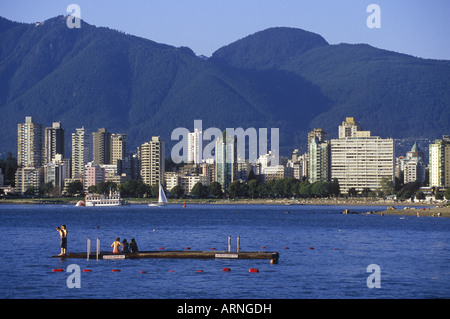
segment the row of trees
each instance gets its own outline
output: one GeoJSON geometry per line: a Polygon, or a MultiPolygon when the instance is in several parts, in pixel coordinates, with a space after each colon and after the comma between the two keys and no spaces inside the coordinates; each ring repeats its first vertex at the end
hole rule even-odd
{"type": "MultiPolygon", "coordinates": [[[[119,191],[123,197],[134,197],[138,198],[149,197],[157,197],[159,189],[158,185],[151,186],[144,183],[140,180],[130,180],[123,184],[119,185],[113,182],[101,182],[96,185],[93,185],[88,188],[89,193],[103,194],[107,194],[111,191],[119,191]]],[[[67,196],[80,196],[84,195],[84,191],[83,184],[78,180],[70,183],[66,189],[67,196]]]]}
{"type": "MultiPolygon", "coordinates": [[[[237,180],[232,182],[224,193],[221,186],[218,182],[213,182],[208,186],[199,183],[195,184],[191,191],[191,195],[200,198],[204,198],[208,197],[219,198],[225,197],[230,198],[277,198],[300,197],[306,198],[309,197],[319,197],[338,196],[340,193],[340,188],[337,179],[330,182],[319,182],[311,183],[306,180],[301,181],[294,178],[284,178],[286,179],[273,180],[266,182],[261,182],[257,179],[253,179],[249,181],[245,181],[237,180]]],[[[184,195],[180,187],[176,187],[171,190],[171,195],[179,199],[184,195]]]]}
{"type": "MultiPolygon", "coordinates": [[[[340,188],[337,180],[330,182],[319,182],[311,183],[306,180],[301,181],[294,178],[285,178],[287,179],[273,180],[263,183],[256,179],[245,181],[237,180],[231,183],[225,192],[222,190],[222,186],[217,182],[213,182],[208,185],[204,185],[199,182],[194,185],[189,195],[198,198],[274,198],[301,197],[305,198],[310,197],[317,197],[340,196],[340,188]]],[[[88,193],[108,194],[110,190],[116,190],[120,191],[123,197],[158,197],[158,185],[150,186],[139,180],[132,180],[118,186],[115,182],[103,182],[88,188],[88,193]]],[[[68,196],[79,196],[83,195],[83,187],[81,181],[75,181],[69,184],[66,191],[68,196]]],[[[179,185],[169,190],[170,197],[177,198],[182,198],[186,196],[183,189],[179,185]]]]}
{"type": "MultiPolygon", "coordinates": [[[[343,196],[354,197],[383,197],[391,195],[397,195],[397,197],[403,200],[410,198],[414,196],[418,199],[424,199],[425,195],[419,190],[420,186],[418,182],[395,186],[390,179],[383,179],[381,182],[381,189],[376,190],[364,189],[359,193],[353,188],[349,190],[347,194],[341,194],[338,180],[336,179],[330,182],[318,182],[310,183],[307,179],[301,180],[293,178],[284,178],[286,179],[273,180],[266,182],[261,182],[257,179],[252,179],[248,181],[237,180],[231,183],[224,193],[219,182],[213,182],[208,185],[204,185],[199,182],[194,185],[189,196],[197,198],[287,198],[293,197],[300,198],[319,198],[343,196]]],[[[116,183],[108,182],[100,183],[94,186],[90,186],[88,190],[91,193],[108,194],[110,190],[116,190],[120,191],[123,197],[152,198],[158,197],[158,185],[149,186],[140,180],[131,180],[118,186],[116,183]]],[[[79,181],[74,181],[68,185],[67,192],[67,196],[79,196],[83,195],[83,184],[79,181]]],[[[175,198],[183,198],[187,196],[179,185],[170,190],[166,190],[170,197],[175,198]]],[[[440,199],[444,198],[450,199],[450,187],[445,195],[438,193],[436,195],[436,199],[440,199]]],[[[46,187],[43,189],[51,191],[51,187],[46,187]]]]}

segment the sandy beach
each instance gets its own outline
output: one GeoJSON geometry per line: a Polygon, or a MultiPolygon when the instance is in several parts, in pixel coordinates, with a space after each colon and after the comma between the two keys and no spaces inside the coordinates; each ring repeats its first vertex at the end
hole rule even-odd
{"type": "Polygon", "coordinates": [[[450,217],[450,206],[442,207],[435,207],[431,206],[425,209],[421,208],[410,207],[406,209],[387,210],[376,212],[373,214],[384,215],[397,215],[402,216],[433,217],[450,217]]]}

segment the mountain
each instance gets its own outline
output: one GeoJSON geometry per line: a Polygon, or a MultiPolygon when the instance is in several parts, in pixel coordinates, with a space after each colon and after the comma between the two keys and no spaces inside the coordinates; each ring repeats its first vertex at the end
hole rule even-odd
{"type": "Polygon", "coordinates": [[[219,62],[221,61],[238,68],[253,69],[271,69],[279,67],[290,60],[314,48],[328,45],[327,41],[319,35],[300,29],[281,27],[267,29],[248,36],[242,39],[221,48],[212,54],[212,58],[219,62]]]}
{"type": "Polygon", "coordinates": [[[166,156],[170,155],[170,147],[178,141],[171,141],[171,132],[178,127],[185,127],[192,131],[195,118],[203,120],[203,128],[216,127],[222,130],[228,127],[280,128],[281,153],[286,155],[294,148],[305,145],[307,132],[316,127],[322,127],[334,138],[337,134],[337,127],[346,116],[353,116],[360,121],[364,128],[384,137],[437,137],[448,132],[450,125],[450,61],[427,60],[375,48],[362,44],[354,45],[348,44],[330,45],[319,35],[299,29],[287,28],[272,28],[256,33],[217,50],[209,59],[196,56],[190,48],[174,47],[83,22],[80,29],[67,29],[65,17],[60,16],[35,24],[16,23],[0,17],[0,111],[2,122],[0,129],[0,153],[16,150],[17,136],[17,123],[21,123],[28,114],[37,122],[50,126],[52,121],[60,121],[66,132],[67,153],[70,153],[70,134],[81,125],[94,131],[103,126],[111,132],[128,134],[128,151],[134,151],[135,147],[151,139],[151,135],[160,135],[167,143],[166,156]]]}

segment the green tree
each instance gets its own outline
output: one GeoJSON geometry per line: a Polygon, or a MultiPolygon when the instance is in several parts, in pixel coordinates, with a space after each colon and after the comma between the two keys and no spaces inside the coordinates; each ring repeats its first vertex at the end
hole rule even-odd
{"type": "Polygon", "coordinates": [[[445,197],[447,200],[450,200],[450,188],[447,188],[446,190],[445,197]]]}
{"type": "Polygon", "coordinates": [[[232,198],[236,198],[244,196],[243,195],[242,187],[241,183],[242,184],[240,180],[236,180],[232,182],[227,189],[228,192],[232,198]]]}
{"type": "Polygon", "coordinates": [[[260,183],[257,187],[257,191],[259,196],[263,198],[266,198],[271,195],[271,188],[269,184],[267,183],[260,183]]]}
{"type": "Polygon", "coordinates": [[[381,177],[380,183],[381,189],[385,196],[392,195],[394,194],[394,186],[391,178],[387,177],[383,177],[382,179],[381,177]]]}
{"type": "Polygon", "coordinates": [[[4,184],[6,185],[10,185],[15,186],[15,174],[18,167],[17,160],[18,159],[14,157],[11,152],[8,152],[7,155],[6,159],[0,159],[0,167],[2,170],[3,175],[4,173],[4,184]]]}
{"type": "Polygon", "coordinates": [[[308,198],[311,197],[311,189],[312,185],[307,179],[300,184],[299,191],[299,195],[304,198],[308,198]]]}
{"type": "Polygon", "coordinates": [[[340,185],[338,179],[334,178],[330,184],[329,182],[329,189],[328,191],[330,195],[339,196],[340,194],[340,185]]]}
{"type": "Polygon", "coordinates": [[[37,191],[35,187],[31,185],[27,185],[24,194],[26,196],[35,196],[37,191]]]}
{"type": "Polygon", "coordinates": [[[179,185],[175,185],[170,191],[171,196],[177,198],[181,198],[184,194],[184,189],[179,185]]]}
{"type": "Polygon", "coordinates": [[[361,194],[363,197],[367,197],[369,196],[371,192],[370,188],[366,187],[367,188],[363,188],[362,192],[361,190],[361,194]]]}
{"type": "Polygon", "coordinates": [[[70,183],[69,183],[66,189],[67,194],[68,196],[81,195],[83,194],[83,185],[80,180],[76,180],[70,183]]]}
{"type": "Polygon", "coordinates": [[[149,187],[149,192],[147,193],[149,197],[156,198],[160,197],[159,196],[159,184],[155,184],[150,186],[149,187]]]}
{"type": "Polygon", "coordinates": [[[425,194],[421,191],[417,191],[415,195],[416,199],[420,200],[424,200],[426,198],[425,194]]]}
{"type": "Polygon", "coordinates": [[[357,192],[355,188],[353,187],[349,189],[348,192],[348,196],[352,197],[356,197],[357,196],[357,192]]]}
{"type": "Polygon", "coordinates": [[[316,197],[322,198],[323,197],[327,197],[328,195],[328,187],[327,182],[322,182],[318,181],[314,183],[313,182],[311,189],[311,194],[316,197]]]}
{"type": "Polygon", "coordinates": [[[279,180],[275,180],[271,181],[271,186],[272,194],[276,197],[284,197],[285,195],[285,180],[283,179],[277,179],[279,180]]]}
{"type": "Polygon", "coordinates": [[[204,186],[201,182],[197,182],[192,188],[190,194],[198,198],[205,198],[208,194],[208,190],[207,186],[204,186]]]}
{"type": "Polygon", "coordinates": [[[48,182],[40,185],[40,195],[46,196],[50,196],[54,189],[54,186],[52,182],[48,182]]]}
{"type": "Polygon", "coordinates": [[[219,198],[223,196],[223,192],[221,186],[219,182],[213,181],[215,182],[210,183],[208,190],[209,194],[216,198],[219,198]]]}
{"type": "Polygon", "coordinates": [[[140,180],[130,180],[120,185],[119,190],[124,197],[136,197],[140,198],[149,196],[151,195],[151,191],[150,186],[144,183],[140,180]]]}
{"type": "Polygon", "coordinates": [[[300,183],[301,182],[297,179],[291,177],[289,178],[285,178],[284,181],[284,192],[285,196],[289,196],[290,197],[294,196],[298,194],[298,190],[300,183]]]}
{"type": "Polygon", "coordinates": [[[258,191],[259,181],[256,179],[251,179],[253,180],[249,180],[248,184],[249,190],[249,195],[252,199],[259,196],[258,191]]]}

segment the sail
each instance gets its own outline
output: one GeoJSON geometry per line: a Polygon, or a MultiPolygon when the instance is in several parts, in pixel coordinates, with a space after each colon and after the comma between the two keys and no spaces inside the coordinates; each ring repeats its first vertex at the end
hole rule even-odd
{"type": "Polygon", "coordinates": [[[159,184],[159,198],[158,202],[161,203],[167,203],[167,199],[162,186],[163,185],[159,184]]]}

